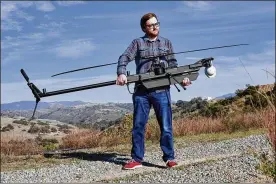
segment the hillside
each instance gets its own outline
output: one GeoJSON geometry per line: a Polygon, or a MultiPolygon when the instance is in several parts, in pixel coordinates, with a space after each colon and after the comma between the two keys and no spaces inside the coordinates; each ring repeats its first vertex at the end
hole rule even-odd
{"type": "Polygon", "coordinates": [[[201,116],[211,117],[228,116],[232,114],[252,112],[261,108],[265,108],[265,107],[273,105],[271,103],[275,97],[275,84],[268,84],[266,85],[255,85],[257,86],[246,85],[246,89],[237,89],[234,93],[230,93],[231,95],[227,94],[226,96],[209,100],[203,99],[200,97],[194,98],[189,101],[183,101],[179,100],[175,105],[174,112],[174,119],[181,118],[187,116],[191,117],[200,115],[201,116]]]}
{"type": "MultiPolygon", "coordinates": [[[[11,110],[31,110],[33,109],[35,105],[35,101],[21,101],[17,102],[7,103],[1,104],[1,111],[11,110]]],[[[53,108],[55,107],[57,108],[74,106],[79,105],[86,104],[86,102],[78,101],[58,101],[56,102],[39,102],[37,109],[53,108]]]]}
{"type": "Polygon", "coordinates": [[[68,134],[73,132],[79,130],[79,128],[72,125],[65,124],[65,123],[54,120],[35,120],[29,121],[25,119],[20,118],[20,119],[11,118],[7,117],[1,117],[1,152],[9,152],[13,149],[17,149],[18,154],[27,154],[25,153],[33,154],[40,150],[38,147],[41,146],[47,149],[51,149],[56,148],[56,144],[62,143],[62,138],[68,134]],[[16,143],[13,146],[12,142],[16,143]]]}
{"type": "MultiPolygon", "coordinates": [[[[38,119],[44,119],[55,120],[66,123],[81,126],[86,126],[104,128],[109,126],[109,124],[114,124],[119,119],[123,116],[128,113],[132,113],[133,105],[130,103],[111,103],[101,104],[87,103],[83,103],[79,105],[64,106],[60,106],[54,105],[46,108],[42,108],[37,110],[35,116],[38,119]]],[[[1,110],[1,116],[14,118],[21,117],[29,118],[33,115],[33,110],[1,110]]]]}

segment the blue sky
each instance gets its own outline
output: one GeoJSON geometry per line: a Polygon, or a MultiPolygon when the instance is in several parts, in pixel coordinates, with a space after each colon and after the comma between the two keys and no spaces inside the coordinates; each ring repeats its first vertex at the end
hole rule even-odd
{"type": "MultiPolygon", "coordinates": [[[[50,91],[107,81],[116,80],[116,65],[84,71],[53,77],[51,75],[64,71],[101,64],[116,62],[132,40],[143,35],[139,25],[140,18],[144,14],[150,12],[156,13],[161,23],[160,30],[160,35],[173,41],[174,52],[241,43],[248,43],[250,46],[235,47],[176,55],[179,65],[191,64],[205,57],[215,57],[214,64],[217,69],[217,77],[209,79],[205,76],[202,69],[198,78],[187,90],[179,93],[172,85],[172,100],[188,100],[195,97],[214,97],[233,92],[239,88],[244,88],[247,83],[252,85],[272,83],[276,80],[262,69],[275,73],[275,2],[247,1],[238,1],[234,2],[228,1],[172,1],[112,2],[108,1],[104,2],[82,1],[8,2],[1,2],[1,103],[30,100],[35,100],[20,72],[21,68],[25,69],[30,78],[40,89],[45,88],[50,91]],[[252,75],[252,81],[248,74],[252,75]]],[[[131,96],[128,92],[127,87],[112,86],[42,98],[43,101],[81,100],[98,103],[111,102],[131,102],[131,96]]],[[[133,74],[135,70],[135,65],[133,61],[126,67],[133,74]]]]}

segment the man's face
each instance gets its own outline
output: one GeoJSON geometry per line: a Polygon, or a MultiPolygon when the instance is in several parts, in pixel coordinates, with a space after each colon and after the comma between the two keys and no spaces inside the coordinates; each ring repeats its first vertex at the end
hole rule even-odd
{"type": "Polygon", "coordinates": [[[147,22],[146,22],[144,30],[146,34],[150,36],[150,37],[154,37],[158,36],[159,32],[159,23],[155,17],[150,18],[147,22]]]}

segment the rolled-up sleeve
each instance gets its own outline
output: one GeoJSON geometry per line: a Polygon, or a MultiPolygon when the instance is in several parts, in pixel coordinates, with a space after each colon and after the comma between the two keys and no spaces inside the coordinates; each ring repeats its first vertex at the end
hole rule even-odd
{"type": "Polygon", "coordinates": [[[126,76],[126,67],[129,62],[135,59],[137,52],[137,40],[133,40],[126,50],[124,52],[119,58],[118,60],[117,71],[117,72],[118,77],[120,74],[125,74],[126,76]]]}
{"type": "MultiPolygon", "coordinates": [[[[168,66],[169,68],[173,68],[178,66],[178,64],[174,54],[169,55],[167,56],[168,66]]],[[[174,51],[171,41],[168,41],[169,53],[174,53],[174,51]]]]}

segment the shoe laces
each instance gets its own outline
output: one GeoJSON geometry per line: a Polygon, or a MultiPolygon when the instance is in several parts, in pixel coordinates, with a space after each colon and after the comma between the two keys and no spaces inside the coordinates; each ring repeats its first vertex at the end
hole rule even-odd
{"type": "Polygon", "coordinates": [[[127,162],[129,163],[131,163],[138,162],[133,159],[132,159],[127,162]]]}

